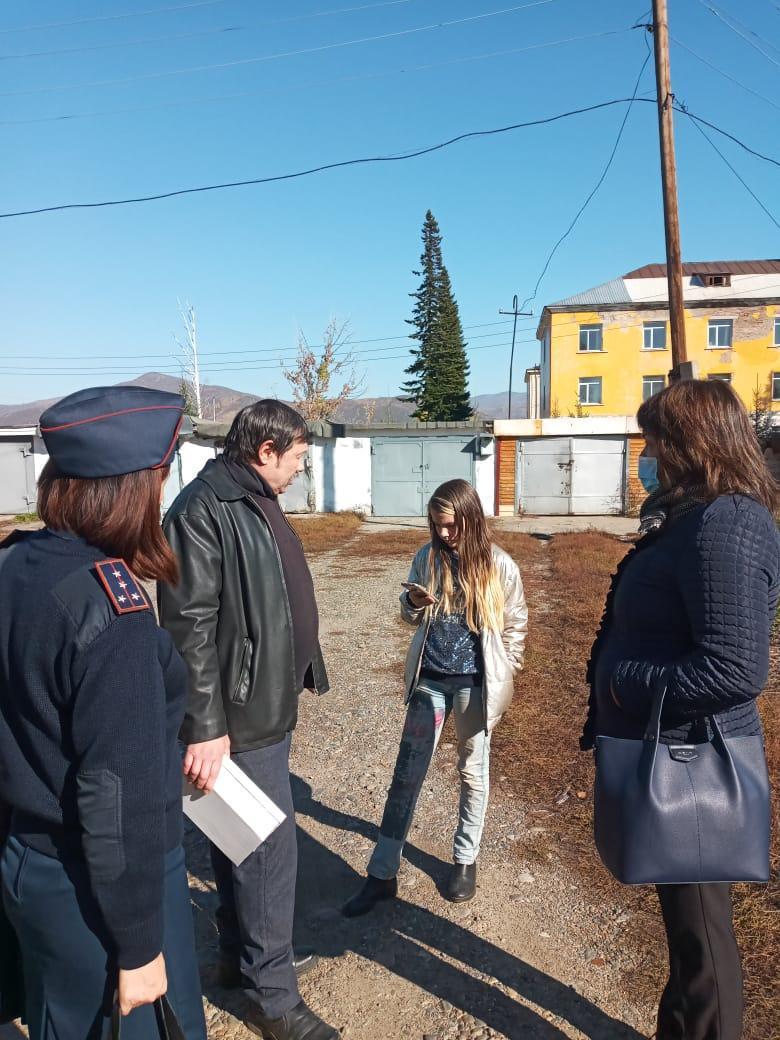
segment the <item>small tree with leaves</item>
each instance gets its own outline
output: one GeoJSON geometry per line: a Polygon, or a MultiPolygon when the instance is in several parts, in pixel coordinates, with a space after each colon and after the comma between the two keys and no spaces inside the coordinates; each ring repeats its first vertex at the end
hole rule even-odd
{"type": "Polygon", "coordinates": [[[409,337],[418,343],[412,350],[413,360],[405,372],[410,378],[402,387],[403,399],[416,405],[412,417],[425,421],[461,421],[469,418],[472,414],[468,385],[469,367],[462,327],[448,272],[443,261],[439,226],[432,212],[427,211],[422,231],[423,247],[420,269],[412,272],[422,279],[419,286],[411,296],[415,301],[412,317],[407,323],[415,328],[409,337]]]}
{"type": "Polygon", "coordinates": [[[178,393],[184,398],[184,414],[196,418],[198,417],[197,406],[193,392],[192,385],[182,372],[178,393]]]}
{"type": "Polygon", "coordinates": [[[354,354],[347,349],[349,338],[349,323],[339,325],[334,319],[328,325],[324,333],[322,345],[316,349],[309,345],[303,332],[299,333],[298,353],[294,366],[289,368],[282,364],[283,375],[292,388],[293,402],[300,413],[307,421],[332,419],[342,404],[362,391],[363,379],[358,373],[354,354]],[[334,381],[342,385],[334,387],[334,381]]]}

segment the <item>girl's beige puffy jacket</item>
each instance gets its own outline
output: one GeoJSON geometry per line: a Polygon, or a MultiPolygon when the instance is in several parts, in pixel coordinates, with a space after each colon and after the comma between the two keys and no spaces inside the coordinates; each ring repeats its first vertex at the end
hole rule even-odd
{"type": "MultiPolygon", "coordinates": [[[[505,595],[504,628],[502,633],[483,630],[481,636],[484,672],[483,689],[483,703],[486,733],[492,730],[511,703],[514,691],[514,675],[522,668],[527,630],[528,611],[521,578],[517,565],[506,552],[494,545],[492,549],[494,560],[502,579],[505,595]]],[[[406,700],[410,699],[418,680],[424,648],[430,622],[429,608],[414,609],[405,592],[401,596],[401,613],[404,620],[417,627],[407,654],[405,670],[405,684],[406,700]]],[[[428,581],[427,568],[430,543],[415,554],[408,580],[426,586],[428,581]]]]}

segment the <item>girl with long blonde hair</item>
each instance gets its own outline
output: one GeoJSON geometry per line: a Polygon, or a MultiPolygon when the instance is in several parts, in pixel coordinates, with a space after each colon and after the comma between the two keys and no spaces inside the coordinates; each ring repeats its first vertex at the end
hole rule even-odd
{"type": "Polygon", "coordinates": [[[461,479],[446,482],[433,494],[427,510],[431,541],[415,555],[401,600],[402,618],[416,629],[407,657],[405,675],[407,715],[377,844],[368,865],[368,877],[360,890],[343,908],[345,916],[358,916],[371,910],[381,900],[393,898],[397,892],[396,875],[419,795],[447,717],[453,713],[457,738],[461,792],[459,817],[454,840],[454,866],[443,895],[453,902],[466,902],[476,893],[476,865],[487,808],[489,787],[489,757],[491,733],[512,699],[515,674],[522,666],[527,624],[527,608],[518,567],[506,553],[492,543],[480,501],[472,485],[461,479]]]}

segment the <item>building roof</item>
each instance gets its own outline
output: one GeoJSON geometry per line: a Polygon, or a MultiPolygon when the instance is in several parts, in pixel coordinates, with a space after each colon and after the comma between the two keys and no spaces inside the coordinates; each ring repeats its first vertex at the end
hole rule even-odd
{"type": "Polygon", "coordinates": [[[624,284],[623,278],[616,278],[585,291],[557,301],[547,307],[560,307],[578,305],[591,305],[630,303],[631,298],[624,284]]]}
{"type": "MultiPolygon", "coordinates": [[[[688,276],[706,274],[767,274],[780,273],[780,259],[768,259],[766,260],[727,261],[711,261],[682,263],[682,274],[688,276]]],[[[665,278],[667,274],[666,265],[657,263],[646,265],[623,275],[623,279],[655,278],[665,278]]]]}

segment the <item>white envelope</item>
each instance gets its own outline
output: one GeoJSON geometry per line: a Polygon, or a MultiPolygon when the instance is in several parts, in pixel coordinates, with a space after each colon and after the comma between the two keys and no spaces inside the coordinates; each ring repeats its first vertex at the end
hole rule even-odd
{"type": "Polygon", "coordinates": [[[185,779],[183,787],[183,812],[237,867],[285,820],[285,814],[229,757],[225,755],[213,790],[207,793],[198,790],[185,779]]]}

